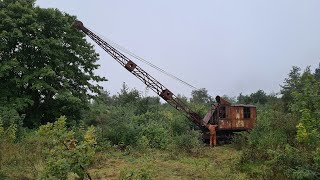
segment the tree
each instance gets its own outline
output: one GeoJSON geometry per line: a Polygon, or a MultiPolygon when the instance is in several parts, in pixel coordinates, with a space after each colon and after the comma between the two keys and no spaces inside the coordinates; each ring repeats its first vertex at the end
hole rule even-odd
{"type": "Polygon", "coordinates": [[[236,99],[238,98],[226,95],[223,95],[222,98],[231,103],[235,103],[238,101],[236,99]]]}
{"type": "Polygon", "coordinates": [[[264,104],[268,101],[268,97],[264,91],[263,90],[259,90],[256,92],[251,94],[250,96],[251,98],[253,103],[257,103],[264,104]]]}
{"type": "Polygon", "coordinates": [[[315,71],[314,75],[316,80],[320,82],[320,62],[319,65],[315,70],[315,71]]]}
{"type": "Polygon", "coordinates": [[[300,118],[298,126],[297,137],[298,140],[306,143],[312,147],[312,149],[320,147],[320,117],[319,108],[320,110],[320,82],[316,80],[314,75],[311,71],[309,66],[303,73],[299,79],[299,85],[304,88],[298,91],[293,91],[292,96],[293,98],[293,102],[290,107],[292,112],[296,114],[300,118]]]}
{"type": "Polygon", "coordinates": [[[158,97],[144,97],[142,98],[141,98],[137,105],[137,107],[136,114],[141,115],[139,114],[143,114],[149,111],[158,111],[160,107],[161,103],[160,102],[160,98],[158,97]]]}
{"type": "Polygon", "coordinates": [[[122,105],[135,104],[141,99],[140,92],[138,90],[134,89],[130,90],[128,86],[124,83],[123,82],[122,88],[118,94],[118,96],[115,96],[115,104],[118,105],[122,105]]]}
{"type": "Polygon", "coordinates": [[[191,96],[192,96],[190,100],[190,102],[200,104],[209,104],[213,102],[213,101],[212,97],[208,94],[208,92],[205,88],[201,88],[201,89],[194,90],[191,92],[191,96]]]}
{"type": "Polygon", "coordinates": [[[265,104],[270,100],[274,98],[274,95],[268,95],[262,90],[258,90],[258,91],[249,95],[242,95],[242,93],[240,93],[240,94],[237,98],[238,103],[249,104],[253,103],[255,104],[259,103],[260,104],[265,104]]]}
{"type": "Polygon", "coordinates": [[[282,90],[281,88],[282,99],[284,103],[286,111],[289,111],[290,107],[291,102],[292,104],[293,99],[292,94],[294,91],[298,91],[300,88],[298,84],[299,79],[301,75],[300,73],[301,69],[299,67],[293,66],[293,67],[289,74],[289,77],[285,79],[284,83],[285,84],[281,86],[282,90]]]}
{"type": "Polygon", "coordinates": [[[94,93],[99,93],[102,88],[92,83],[106,80],[107,79],[94,75],[94,70],[100,66],[95,63],[98,59],[98,54],[94,51],[93,46],[86,42],[84,34],[72,27],[75,17],[61,12],[56,9],[43,9],[34,5],[35,0],[4,0],[0,2],[0,101],[0,114],[4,108],[16,110],[20,115],[25,114],[24,125],[30,127],[34,127],[52,120],[61,115],[66,115],[69,120],[79,120],[81,116],[80,110],[87,107],[88,101],[94,93]]]}
{"type": "Polygon", "coordinates": [[[183,102],[186,103],[188,103],[188,98],[185,96],[181,94],[177,94],[177,98],[183,102]]]}
{"type": "Polygon", "coordinates": [[[243,95],[241,92],[237,98],[237,102],[243,104],[247,104],[251,103],[251,100],[249,95],[243,95]]]}

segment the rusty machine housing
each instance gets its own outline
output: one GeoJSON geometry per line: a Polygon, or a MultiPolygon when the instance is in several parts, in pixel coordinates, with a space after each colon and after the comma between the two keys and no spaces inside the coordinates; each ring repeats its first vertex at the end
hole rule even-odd
{"type": "Polygon", "coordinates": [[[256,107],[252,105],[236,104],[232,104],[218,96],[217,101],[221,103],[219,103],[219,107],[215,113],[217,113],[212,116],[210,123],[214,124],[218,124],[217,130],[221,130],[245,130],[252,129],[256,121],[256,107]]]}
{"type": "MultiPolygon", "coordinates": [[[[226,100],[219,96],[217,96],[216,99],[217,103],[213,106],[213,111],[209,112],[212,114],[209,120],[208,121],[209,124],[213,124],[217,125],[216,130],[218,138],[224,138],[228,136],[232,135],[232,133],[237,132],[251,130],[256,122],[257,113],[256,112],[256,106],[251,105],[239,104],[232,104],[226,100]]],[[[205,139],[208,139],[209,136],[208,133],[205,133],[204,136],[205,139]]]]}

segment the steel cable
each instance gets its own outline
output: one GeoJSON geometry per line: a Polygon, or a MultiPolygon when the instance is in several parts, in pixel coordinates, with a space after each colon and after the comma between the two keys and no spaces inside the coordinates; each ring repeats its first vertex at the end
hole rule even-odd
{"type": "Polygon", "coordinates": [[[141,57],[133,53],[122,46],[121,46],[113,41],[94,31],[90,29],[88,29],[104,39],[105,40],[111,45],[117,49],[123,52],[140,61],[146,64],[162,73],[172,78],[185,85],[191,87],[189,88],[198,89],[196,87],[177,77],[169,73],[155,65],[141,57]]]}

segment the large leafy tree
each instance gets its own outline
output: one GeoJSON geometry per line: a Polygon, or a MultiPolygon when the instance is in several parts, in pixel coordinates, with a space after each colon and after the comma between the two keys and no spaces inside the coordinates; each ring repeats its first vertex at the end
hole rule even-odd
{"type": "Polygon", "coordinates": [[[53,120],[61,115],[65,115],[72,120],[80,119],[81,109],[85,108],[91,95],[100,92],[101,87],[92,83],[106,80],[94,74],[94,70],[98,68],[96,62],[98,59],[98,54],[94,51],[93,46],[86,42],[84,34],[72,27],[75,17],[71,16],[56,9],[45,9],[35,6],[35,0],[0,0],[0,7],[0,106],[2,114],[9,110],[13,110],[21,115],[25,115],[24,124],[29,127],[35,127],[42,123],[53,120]]]}

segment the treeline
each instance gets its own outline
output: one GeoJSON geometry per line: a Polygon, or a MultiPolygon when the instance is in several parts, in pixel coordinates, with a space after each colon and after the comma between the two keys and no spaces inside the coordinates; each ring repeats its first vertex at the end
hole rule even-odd
{"type": "MultiPolygon", "coordinates": [[[[87,111],[84,121],[86,124],[96,126],[100,136],[101,136],[101,143],[109,143],[112,145],[118,145],[124,148],[128,146],[142,148],[142,149],[149,148],[165,149],[174,147],[181,150],[191,151],[200,145],[201,137],[200,132],[196,131],[197,127],[181,113],[177,111],[167,104],[162,104],[159,97],[143,97],[140,92],[134,89],[129,89],[124,83],[121,91],[116,95],[111,96],[107,93],[102,93],[97,100],[93,101],[90,106],[90,111],[87,111]]],[[[198,112],[203,113],[202,111],[206,108],[204,105],[196,104],[192,104],[198,112]]],[[[208,94],[205,95],[209,98],[208,94]]]]}
{"type": "MultiPolygon", "coordinates": [[[[242,155],[239,167],[245,172],[249,174],[253,177],[258,177],[262,179],[320,179],[320,83],[320,65],[313,73],[309,67],[303,71],[298,67],[294,67],[291,71],[281,87],[280,98],[271,98],[270,101],[265,101],[265,98],[258,98],[253,101],[261,103],[258,106],[258,112],[257,123],[252,131],[242,133],[234,142],[238,148],[242,150],[242,155]]],[[[244,100],[256,97],[257,94],[252,94],[252,97],[246,97],[240,98],[244,100]]],[[[258,94],[264,97],[263,93],[258,94]]]]}

